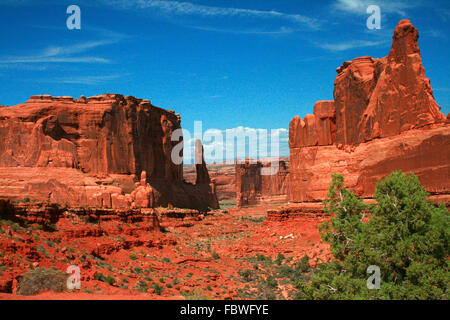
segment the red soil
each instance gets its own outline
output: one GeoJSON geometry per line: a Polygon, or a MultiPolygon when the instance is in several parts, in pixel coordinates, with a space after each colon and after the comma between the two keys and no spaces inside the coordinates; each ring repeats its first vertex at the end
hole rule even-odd
{"type": "MultiPolygon", "coordinates": [[[[317,226],[324,218],[300,218],[287,222],[266,221],[266,207],[232,209],[227,213],[219,211],[211,214],[177,219],[173,218],[162,218],[160,222],[165,232],[152,230],[153,226],[146,222],[130,223],[115,221],[105,221],[98,224],[91,224],[77,218],[62,218],[55,224],[56,231],[47,232],[34,227],[21,228],[2,220],[0,236],[0,292],[15,291],[22,275],[30,269],[41,267],[53,267],[64,272],[69,265],[78,265],[81,269],[81,290],[68,293],[44,293],[34,296],[26,297],[13,294],[1,294],[0,299],[189,299],[243,299],[251,297],[241,292],[253,293],[258,290],[257,283],[243,281],[238,271],[255,269],[255,256],[259,254],[274,259],[281,253],[287,258],[288,264],[293,265],[307,253],[312,264],[329,259],[328,246],[321,243],[317,226]],[[113,285],[95,279],[99,273],[115,278],[113,285]],[[140,281],[147,284],[147,289],[139,291],[135,287],[140,281]],[[161,293],[155,292],[159,287],[163,289],[161,293]]],[[[278,298],[288,298],[293,286],[280,283],[274,291],[278,298]]],[[[265,266],[261,276],[267,274],[265,266]]]]}

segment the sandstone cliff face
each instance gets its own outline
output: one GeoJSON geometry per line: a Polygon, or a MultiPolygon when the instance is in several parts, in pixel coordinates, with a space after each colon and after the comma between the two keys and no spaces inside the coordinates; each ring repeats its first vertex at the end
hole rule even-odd
{"type": "Polygon", "coordinates": [[[279,161],[279,168],[275,175],[263,175],[261,170],[265,167],[269,167],[273,165],[272,161],[268,163],[256,162],[252,162],[247,160],[243,163],[237,163],[235,168],[236,172],[236,206],[241,207],[252,205],[278,203],[284,203],[287,199],[287,181],[288,171],[287,164],[283,161],[279,161]]]}
{"type": "Polygon", "coordinates": [[[429,79],[425,78],[425,73],[418,44],[418,32],[409,20],[402,20],[395,29],[393,39],[392,48],[388,56],[382,59],[374,59],[370,57],[357,58],[350,62],[346,62],[337,70],[338,74],[335,81],[335,89],[334,94],[336,109],[337,142],[344,145],[357,144],[377,138],[393,136],[410,129],[445,122],[445,118],[434,99],[429,79]]]}
{"type": "Polygon", "coordinates": [[[332,174],[337,172],[345,177],[346,185],[358,196],[364,198],[371,198],[375,190],[375,186],[378,181],[397,169],[406,172],[414,172],[428,191],[434,195],[450,195],[450,162],[450,126],[443,126],[432,129],[421,129],[411,130],[400,135],[388,138],[374,140],[360,145],[352,150],[338,149],[336,145],[328,146],[291,149],[289,192],[289,198],[291,202],[309,202],[322,201],[326,197],[332,174]]]}
{"type": "Polygon", "coordinates": [[[347,184],[359,197],[370,198],[373,194],[375,184],[395,170],[415,173],[428,191],[437,197],[443,197],[447,202],[450,188],[450,125],[434,99],[429,79],[426,78],[417,41],[419,33],[407,19],[399,23],[394,32],[392,48],[388,56],[381,59],[366,57],[357,58],[350,62],[346,62],[337,70],[338,74],[335,81],[334,102],[318,102],[314,109],[314,115],[307,115],[304,120],[296,116],[290,123],[290,152],[289,198],[290,202],[311,202],[323,200],[326,196],[332,173],[339,173],[344,175],[347,184]]]}
{"type": "Polygon", "coordinates": [[[196,177],[196,184],[210,184],[211,182],[206,164],[204,158],[204,151],[203,146],[200,140],[196,140],[195,147],[195,155],[196,177]]]}
{"type": "Polygon", "coordinates": [[[25,104],[0,109],[0,197],[21,200],[27,197],[38,200],[109,208],[113,207],[142,206],[143,202],[137,204],[128,196],[138,185],[134,185],[143,172],[145,182],[141,181],[141,186],[146,187],[148,182],[151,186],[152,201],[147,203],[150,206],[162,206],[197,207],[203,209],[217,205],[211,201],[211,188],[190,185],[183,182],[182,165],[177,165],[170,159],[173,148],[178,142],[171,141],[172,133],[180,128],[180,116],[172,112],[153,106],[149,101],[115,94],[76,99],[69,97],[33,96],[25,104]]]}
{"type": "Polygon", "coordinates": [[[315,104],[314,108],[313,115],[306,115],[304,120],[297,116],[290,122],[289,132],[289,142],[290,148],[295,148],[309,146],[313,146],[332,145],[336,140],[336,110],[334,101],[320,101],[315,104]]]}
{"type": "Polygon", "coordinates": [[[166,179],[172,181],[182,181],[182,170],[170,160],[173,143],[170,139],[172,132],[180,127],[180,117],[174,113],[155,107],[147,100],[112,94],[74,100],[70,97],[33,96],[26,104],[0,109],[0,135],[4,142],[0,146],[0,167],[61,167],[74,168],[90,174],[138,174],[142,171],[146,171],[151,179],[166,179]]]}

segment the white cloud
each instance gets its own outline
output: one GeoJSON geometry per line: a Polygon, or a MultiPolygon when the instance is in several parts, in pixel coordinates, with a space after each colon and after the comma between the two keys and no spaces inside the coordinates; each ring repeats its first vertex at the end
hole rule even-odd
{"type": "Polygon", "coordinates": [[[8,64],[29,63],[111,63],[108,59],[92,56],[84,56],[74,57],[73,54],[81,53],[97,47],[114,43],[116,41],[110,40],[103,41],[98,41],[79,43],[74,45],[64,46],[51,46],[40,51],[41,52],[31,56],[0,57],[0,63],[8,64]]]}
{"type": "Polygon", "coordinates": [[[115,44],[129,37],[128,36],[112,31],[99,28],[88,28],[88,30],[93,32],[104,39],[99,40],[82,42],[63,46],[58,46],[54,45],[43,49],[33,55],[21,56],[6,56],[0,57],[0,64],[18,65],[22,64],[47,63],[79,63],[102,64],[112,63],[109,59],[90,55],[79,55],[100,47],[115,44]]]}
{"type": "Polygon", "coordinates": [[[48,66],[45,66],[33,64],[1,64],[0,62],[0,69],[8,70],[11,69],[19,70],[34,71],[43,71],[48,69],[48,66]]]}
{"type": "Polygon", "coordinates": [[[56,78],[45,80],[42,81],[49,82],[61,83],[70,84],[96,85],[101,84],[107,81],[115,80],[123,77],[127,75],[116,74],[112,74],[114,75],[103,75],[97,76],[99,75],[92,76],[94,75],[86,76],[77,76],[65,78],[56,78]]]}
{"type": "Polygon", "coordinates": [[[314,42],[316,46],[330,51],[343,51],[357,48],[378,46],[383,44],[387,42],[385,41],[376,41],[356,40],[346,42],[338,43],[314,42]]]}
{"type": "Polygon", "coordinates": [[[290,34],[294,32],[295,30],[291,28],[287,27],[280,27],[279,29],[273,30],[266,30],[244,29],[227,29],[215,28],[207,27],[195,26],[191,26],[192,28],[205,31],[215,32],[226,33],[238,34],[259,35],[275,35],[290,34]]]}
{"type": "Polygon", "coordinates": [[[366,9],[371,5],[378,5],[380,8],[382,13],[393,13],[405,16],[407,10],[421,6],[424,4],[420,1],[408,1],[402,0],[398,1],[384,0],[337,0],[333,6],[337,9],[345,12],[357,14],[367,14],[366,9]]]}
{"type": "Polygon", "coordinates": [[[111,61],[107,59],[98,57],[59,57],[31,56],[26,57],[10,57],[0,58],[0,63],[7,64],[33,63],[110,63],[111,61]]]}
{"type": "Polygon", "coordinates": [[[128,9],[132,8],[139,9],[151,9],[158,10],[163,13],[171,15],[186,16],[197,16],[209,18],[220,17],[256,18],[263,19],[279,19],[288,22],[307,27],[311,29],[317,29],[321,24],[317,19],[297,14],[288,14],[273,10],[268,11],[239,8],[223,7],[210,6],[191,3],[191,2],[159,0],[116,0],[114,1],[103,1],[106,3],[114,6],[118,8],[123,8],[128,9]]]}

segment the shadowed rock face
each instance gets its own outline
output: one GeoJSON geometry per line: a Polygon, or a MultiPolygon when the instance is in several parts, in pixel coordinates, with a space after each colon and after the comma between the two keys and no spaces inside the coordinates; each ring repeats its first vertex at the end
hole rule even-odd
{"type": "Polygon", "coordinates": [[[196,140],[195,145],[195,155],[196,177],[196,184],[210,184],[211,182],[206,164],[204,158],[204,151],[203,146],[200,140],[196,140]]]}
{"type": "Polygon", "coordinates": [[[172,150],[179,141],[172,141],[172,135],[176,129],[180,129],[180,116],[172,112],[153,106],[150,101],[114,94],[107,94],[88,98],[74,99],[70,97],[33,96],[24,104],[0,109],[0,196],[20,200],[26,197],[32,199],[101,207],[128,206],[142,206],[142,203],[152,205],[208,208],[211,197],[210,185],[206,188],[183,183],[182,164],[176,165],[171,158],[172,150]],[[140,183],[152,192],[152,200],[135,203],[125,194],[130,194],[135,188],[134,184],[144,171],[144,180],[140,183]],[[14,171],[16,176],[7,175],[14,171]],[[152,186],[147,188],[147,182],[152,186]]]}
{"type": "Polygon", "coordinates": [[[195,147],[196,182],[195,186],[204,186],[205,188],[209,187],[210,193],[210,197],[209,202],[211,207],[215,208],[219,208],[219,203],[216,194],[216,189],[215,182],[211,180],[208,171],[206,163],[204,157],[204,149],[202,144],[200,140],[196,140],[195,147]]]}
{"type": "Polygon", "coordinates": [[[450,128],[448,118],[443,115],[434,99],[429,79],[426,78],[417,41],[418,32],[409,20],[403,20],[397,26],[394,32],[392,48],[387,57],[380,59],[361,57],[344,63],[337,71],[333,101],[316,103],[313,115],[307,115],[303,120],[296,116],[290,123],[290,152],[289,197],[290,202],[311,202],[323,200],[326,196],[332,173],[339,173],[345,176],[347,184],[358,196],[368,198],[373,195],[374,187],[378,180],[385,177],[395,170],[401,170],[416,173],[422,183],[429,192],[448,201],[450,192],[450,128]]]}

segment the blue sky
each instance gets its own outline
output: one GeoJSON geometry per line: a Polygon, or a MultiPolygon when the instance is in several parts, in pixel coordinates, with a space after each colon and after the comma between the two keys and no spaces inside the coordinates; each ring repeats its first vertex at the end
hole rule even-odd
{"type": "Polygon", "coordinates": [[[222,130],[243,126],[264,129],[287,128],[291,119],[296,115],[311,113],[315,100],[332,100],[335,71],[343,61],[366,55],[381,57],[386,56],[390,48],[393,29],[400,19],[409,18],[419,31],[419,39],[426,76],[430,78],[435,97],[444,114],[450,113],[449,57],[450,1],[387,1],[345,0],[323,1],[285,0],[260,0],[256,1],[218,0],[161,1],[151,0],[58,1],[0,0],[0,105],[14,105],[26,101],[29,96],[39,94],[86,96],[108,93],[121,93],[151,100],[152,104],[181,113],[183,127],[193,131],[194,121],[203,121],[203,130],[211,128],[222,130]],[[66,9],[71,3],[81,7],[81,30],[68,30],[66,26],[66,9]],[[380,5],[382,15],[381,30],[368,30],[366,9],[369,4],[380,5]]]}

